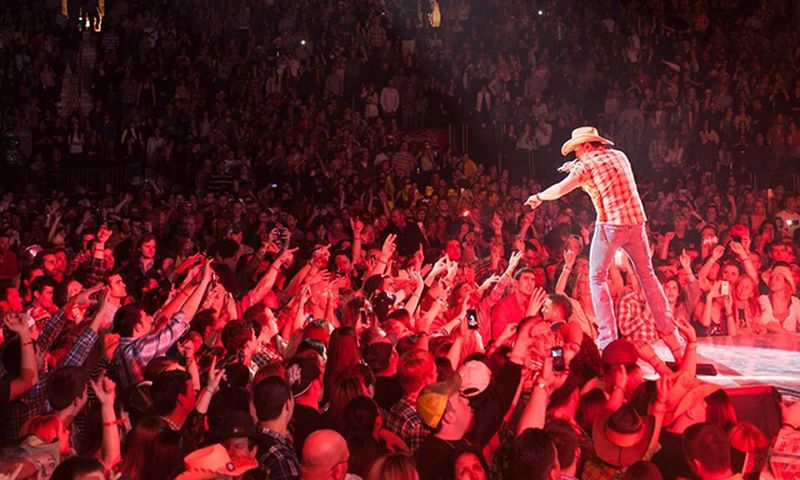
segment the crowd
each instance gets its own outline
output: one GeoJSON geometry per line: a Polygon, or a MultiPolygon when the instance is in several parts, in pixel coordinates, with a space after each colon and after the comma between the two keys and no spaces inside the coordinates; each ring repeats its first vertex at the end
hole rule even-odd
{"type": "Polygon", "coordinates": [[[46,1],[9,1],[0,6],[0,98],[6,159],[24,182],[5,180],[0,201],[0,305],[3,315],[0,403],[0,478],[253,479],[555,479],[796,478],[800,471],[785,453],[800,442],[800,403],[783,405],[783,425],[776,436],[738,419],[725,391],[696,378],[698,336],[793,336],[800,332],[799,265],[800,193],[787,181],[800,155],[800,108],[798,6],[793,2],[573,2],[501,0],[400,1],[224,0],[107,2],[101,32],[82,32],[79,23],[46,1]],[[679,343],[672,350],[675,371],[653,352],[659,336],[627,257],[618,254],[609,274],[620,339],[598,350],[596,318],[589,293],[588,252],[596,215],[587,196],[577,193],[532,212],[522,202],[548,180],[561,160],[556,147],[581,123],[593,123],[631,158],[639,178],[657,272],[676,318],[679,343]],[[408,132],[465,121],[485,130],[502,125],[503,139],[491,155],[476,156],[408,132]],[[133,171],[133,185],[42,189],[39,178],[85,166],[124,167],[133,171]],[[64,110],[75,83],[89,100],[64,110]],[[765,177],[768,189],[750,183],[754,172],[765,177]]]}

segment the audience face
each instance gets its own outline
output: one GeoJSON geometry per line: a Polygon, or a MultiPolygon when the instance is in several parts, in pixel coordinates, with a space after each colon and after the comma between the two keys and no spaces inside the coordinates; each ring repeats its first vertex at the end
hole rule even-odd
{"type": "Polygon", "coordinates": [[[483,466],[481,462],[476,455],[470,452],[461,454],[456,460],[454,467],[454,478],[457,480],[486,480],[487,476],[483,466]]]}

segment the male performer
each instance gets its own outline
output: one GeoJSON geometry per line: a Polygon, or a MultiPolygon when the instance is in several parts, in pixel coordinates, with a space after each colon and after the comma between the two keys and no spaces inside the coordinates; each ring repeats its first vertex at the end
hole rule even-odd
{"type": "Polygon", "coordinates": [[[544,201],[557,200],[580,186],[590,195],[597,213],[596,225],[590,252],[590,286],[593,305],[598,319],[599,329],[598,345],[602,348],[616,337],[616,325],[610,293],[607,283],[608,270],[617,250],[621,248],[629,255],[655,321],[656,327],[661,337],[673,339],[674,319],[661,286],[655,275],[651,261],[651,251],[645,226],[646,218],[629,160],[623,152],[608,147],[614,143],[600,136],[594,127],[581,127],[574,130],[570,139],[563,144],[561,152],[564,157],[575,150],[577,159],[562,165],[558,170],[569,174],[566,178],[541,192],[529,197],[525,204],[535,209],[544,201]]]}

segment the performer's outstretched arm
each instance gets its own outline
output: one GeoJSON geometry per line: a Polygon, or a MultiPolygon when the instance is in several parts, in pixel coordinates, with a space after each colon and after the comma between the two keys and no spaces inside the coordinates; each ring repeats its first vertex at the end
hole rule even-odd
{"type": "Polygon", "coordinates": [[[561,181],[549,187],[543,191],[528,198],[525,204],[532,208],[536,208],[540,205],[542,201],[549,201],[556,200],[566,195],[580,186],[580,179],[577,173],[573,169],[568,176],[561,181]]]}

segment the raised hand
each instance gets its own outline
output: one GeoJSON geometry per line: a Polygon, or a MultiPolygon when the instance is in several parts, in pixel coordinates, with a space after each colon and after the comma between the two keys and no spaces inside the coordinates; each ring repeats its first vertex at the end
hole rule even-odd
{"type": "Polygon", "coordinates": [[[300,247],[296,247],[292,249],[287,249],[282,252],[274,262],[277,268],[278,267],[291,264],[294,260],[294,254],[298,249],[300,247]]]}
{"type": "Polygon", "coordinates": [[[683,336],[687,343],[695,343],[697,340],[697,334],[693,326],[689,322],[686,318],[679,318],[681,319],[676,319],[675,323],[679,333],[683,336]]]}
{"type": "Polygon", "coordinates": [[[537,208],[543,203],[541,199],[536,195],[531,195],[526,201],[523,205],[529,206],[533,211],[537,208]]]}
{"type": "Polygon", "coordinates": [[[217,361],[216,357],[212,357],[212,361],[208,371],[207,381],[206,388],[213,392],[219,389],[220,382],[226,377],[226,373],[224,368],[217,369],[216,367],[217,361]]]}
{"type": "Polygon", "coordinates": [[[491,222],[490,224],[494,232],[498,234],[502,232],[503,222],[500,216],[496,213],[492,216],[491,222]]]}
{"type": "Polygon", "coordinates": [[[508,276],[512,275],[518,266],[523,256],[523,252],[520,250],[512,252],[509,258],[508,265],[504,274],[508,276]]]}
{"type": "Polygon", "coordinates": [[[566,249],[563,254],[564,258],[565,268],[572,269],[575,263],[577,255],[576,252],[571,249],[566,249]]]}
{"type": "Polygon", "coordinates": [[[74,297],[73,298],[75,305],[88,305],[90,302],[90,297],[94,294],[102,290],[106,286],[102,283],[101,283],[84,290],[74,297]]]}
{"type": "Polygon", "coordinates": [[[748,258],[748,251],[744,248],[742,244],[738,242],[733,241],[729,243],[730,250],[742,260],[748,258]]]}
{"type": "Polygon", "coordinates": [[[719,260],[724,255],[725,251],[725,247],[721,245],[718,245],[713,248],[711,256],[716,260],[719,260]]]}
{"type": "Polygon", "coordinates": [[[482,292],[489,288],[491,285],[499,281],[501,277],[499,275],[493,274],[492,274],[481,284],[478,290],[482,292]]]}
{"type": "Polygon", "coordinates": [[[409,270],[409,276],[410,278],[413,282],[416,288],[420,288],[424,286],[424,280],[421,273],[413,270],[409,270]]]}
{"type": "Polygon", "coordinates": [[[527,315],[530,316],[538,315],[540,311],[548,297],[547,293],[544,289],[537,287],[532,294],[529,303],[527,311],[527,315]]]}
{"type": "Polygon", "coordinates": [[[364,224],[362,223],[358,217],[354,218],[351,217],[349,220],[350,220],[351,230],[353,231],[354,237],[359,237],[361,234],[364,228],[364,224]]]}
{"type": "Polygon", "coordinates": [[[620,387],[624,390],[627,385],[628,379],[626,368],[624,364],[620,364],[613,368],[612,377],[612,384],[614,388],[620,387]]]}
{"type": "Polygon", "coordinates": [[[447,262],[448,260],[446,256],[443,256],[435,262],[432,269],[431,274],[435,276],[440,274],[447,269],[447,262]]]}
{"type": "Polygon", "coordinates": [[[96,381],[89,379],[90,386],[95,394],[96,398],[100,401],[101,405],[107,406],[108,405],[113,405],[115,400],[115,383],[103,374],[96,381]]]}
{"type": "Polygon", "coordinates": [[[691,272],[691,258],[689,254],[687,253],[685,249],[683,249],[680,255],[679,260],[683,269],[687,271],[687,272],[691,272]]]}
{"type": "Polygon", "coordinates": [[[30,339],[31,335],[30,329],[23,316],[16,312],[10,311],[5,314],[5,316],[3,320],[6,327],[13,332],[17,333],[24,342],[30,339]]]}
{"type": "Polygon", "coordinates": [[[381,257],[385,262],[393,255],[396,249],[395,240],[396,242],[397,235],[393,234],[388,234],[386,238],[383,243],[381,250],[381,257]]]}
{"type": "Polygon", "coordinates": [[[669,394],[674,382],[669,376],[663,375],[656,380],[656,389],[657,393],[656,400],[657,403],[665,404],[669,395],[669,394]]]}

